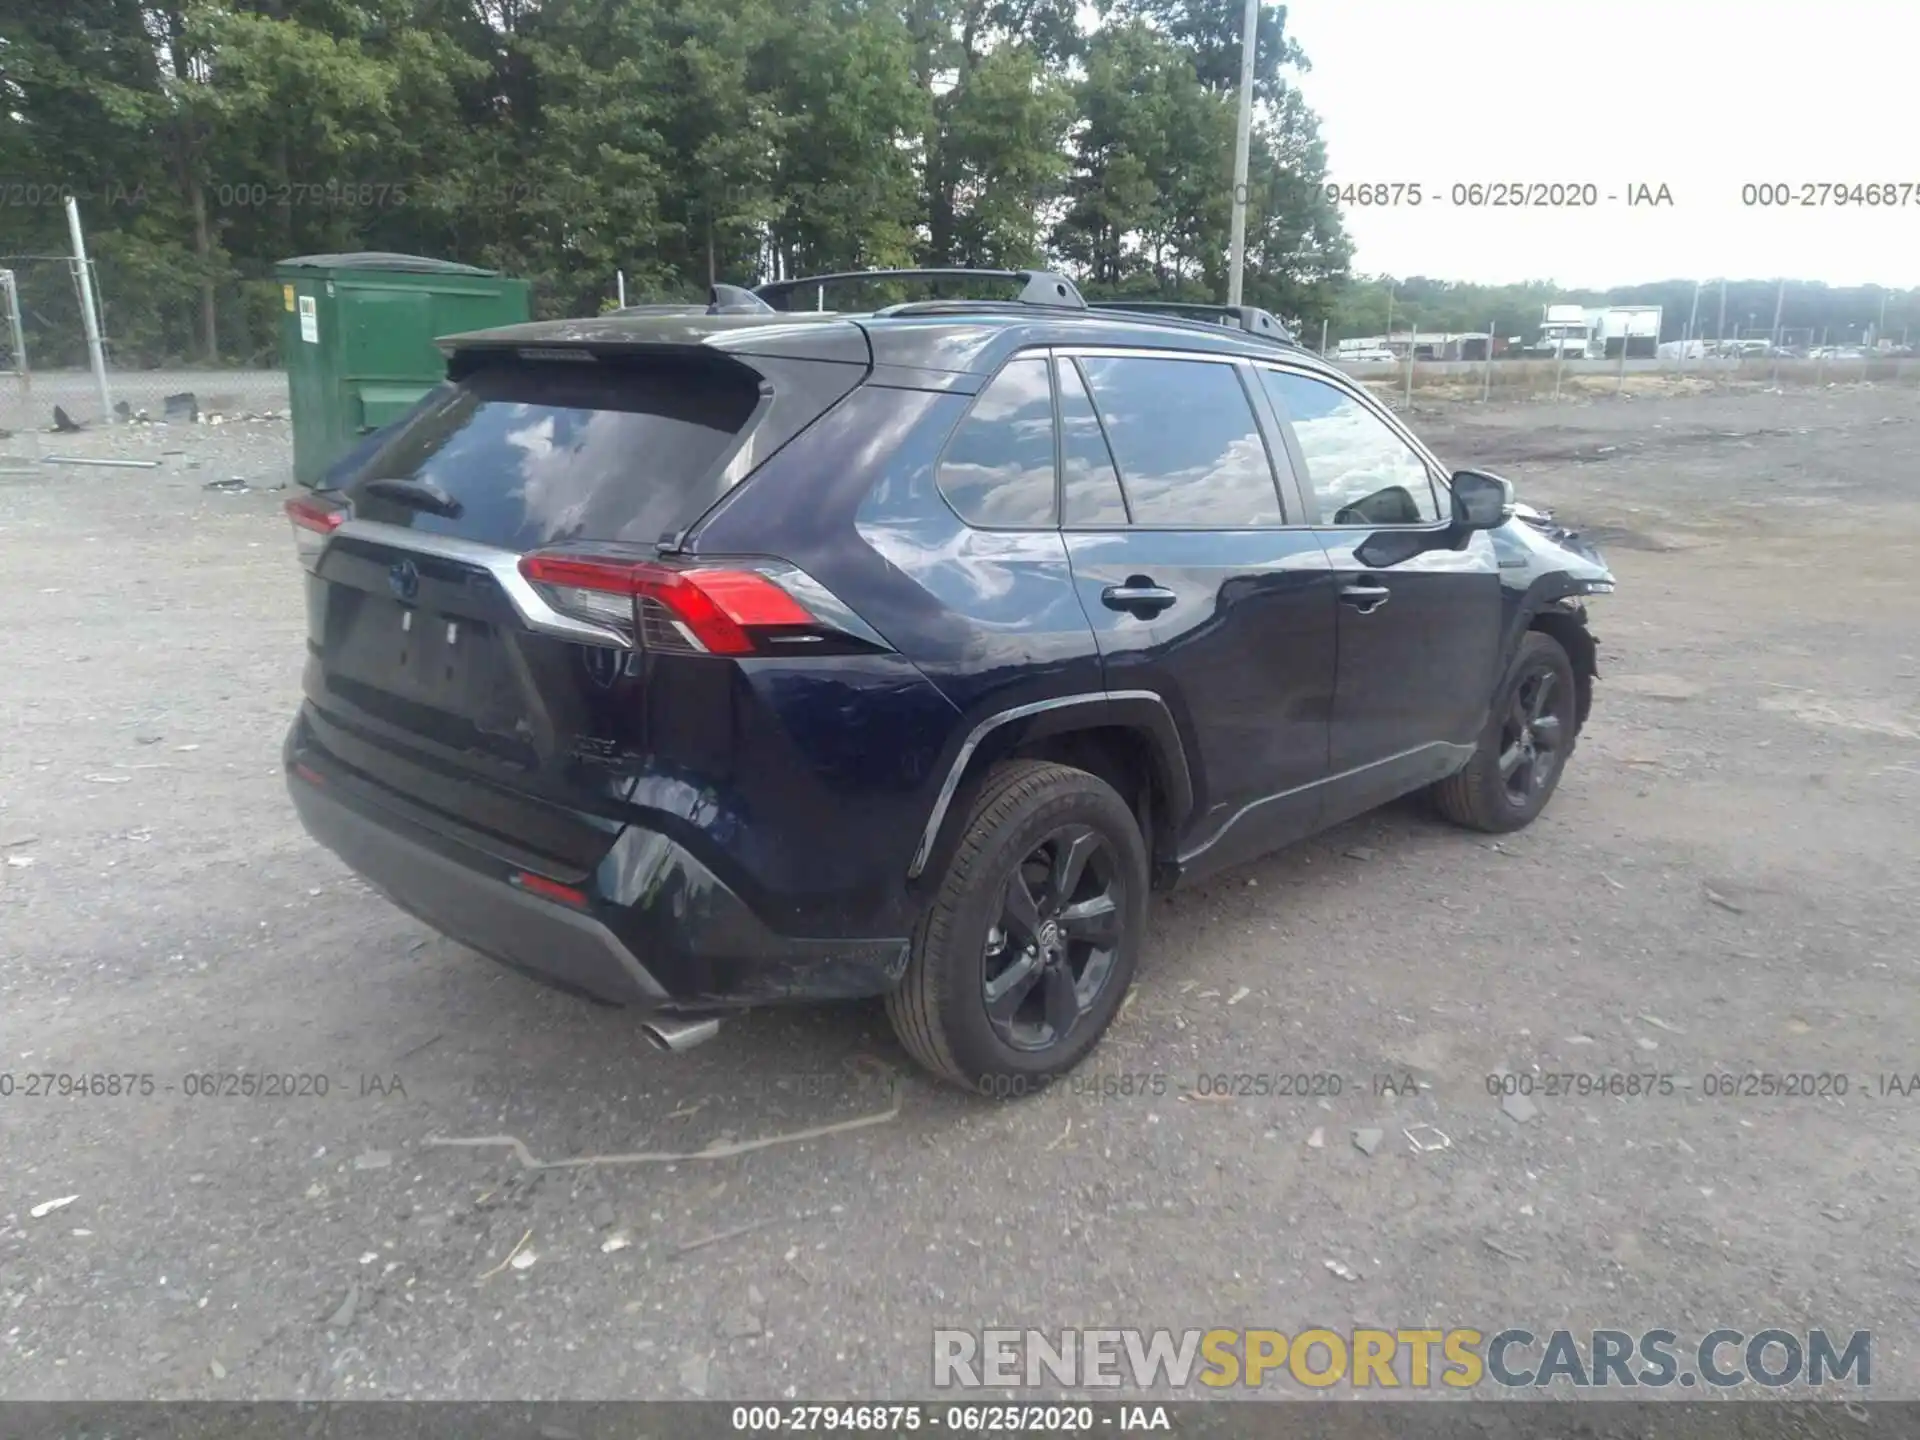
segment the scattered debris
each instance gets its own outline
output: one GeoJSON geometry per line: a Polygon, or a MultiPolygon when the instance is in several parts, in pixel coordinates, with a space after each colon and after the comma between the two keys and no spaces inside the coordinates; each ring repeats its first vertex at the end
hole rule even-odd
{"type": "Polygon", "coordinates": [[[195,424],[199,418],[199,410],[196,396],[191,392],[181,392],[163,397],[163,416],[169,421],[180,420],[195,424]]]}
{"type": "Polygon", "coordinates": [[[151,469],[159,467],[159,460],[148,460],[90,457],[60,456],[51,455],[42,457],[44,463],[74,465],[88,467],[151,469]]]}
{"type": "Polygon", "coordinates": [[[1527,1123],[1537,1116],[1539,1112],[1538,1108],[1529,1097],[1517,1093],[1504,1097],[1500,1108],[1508,1117],[1521,1124],[1527,1123]]]}
{"type": "Polygon", "coordinates": [[[523,1235],[506,1257],[500,1264],[482,1274],[479,1279],[483,1281],[501,1272],[514,1262],[531,1237],[533,1232],[530,1227],[523,1235]]]}
{"type": "Polygon", "coordinates": [[[1072,1119],[1069,1115],[1062,1133],[1045,1147],[1049,1151],[1054,1150],[1070,1136],[1072,1128],[1072,1119]]]}
{"type": "Polygon", "coordinates": [[[591,1223],[596,1230],[610,1229],[615,1223],[616,1215],[613,1207],[609,1202],[602,1200],[594,1206],[590,1216],[591,1223]]]}
{"type": "Polygon", "coordinates": [[[1362,861],[1369,861],[1374,858],[1376,852],[1372,847],[1364,846],[1356,846],[1343,851],[1344,857],[1362,861]]]}
{"type": "Polygon", "coordinates": [[[164,736],[156,734],[146,734],[134,736],[135,744],[145,746],[155,744],[163,740],[164,736]]]}
{"type": "Polygon", "coordinates": [[[113,414],[123,422],[131,421],[133,413],[130,403],[124,400],[115,402],[113,406],[113,414]]]}
{"type": "Polygon", "coordinates": [[[1745,914],[1744,908],[1709,888],[1705,888],[1704,893],[1705,897],[1711,904],[1735,914],[1745,914]]]}
{"type": "Polygon", "coordinates": [[[84,428],[81,424],[73,420],[63,408],[57,405],[53,409],[53,420],[54,430],[59,433],[78,433],[84,428]]]}
{"type": "Polygon", "coordinates": [[[79,1198],[77,1194],[46,1201],[32,1207],[29,1212],[30,1216],[36,1219],[43,1218],[47,1215],[64,1208],[79,1198]]]}
{"type": "Polygon", "coordinates": [[[18,848],[35,842],[41,837],[31,834],[25,836],[4,841],[0,841],[0,849],[7,849],[18,848]]]}
{"type": "Polygon", "coordinates": [[[361,1298],[361,1287],[357,1282],[349,1287],[344,1299],[325,1323],[328,1329],[347,1329],[356,1317],[361,1298]]]}
{"type": "Polygon", "coordinates": [[[1583,1034],[1575,1034],[1564,1038],[1564,1043],[1571,1045],[1590,1045],[1596,1043],[1593,1037],[1583,1034]]]}
{"type": "Polygon", "coordinates": [[[523,1271],[531,1268],[537,1261],[537,1254],[530,1250],[522,1250],[512,1256],[509,1263],[514,1270],[523,1271]]]}
{"type": "Polygon", "coordinates": [[[1336,1259],[1328,1258],[1323,1263],[1325,1268],[1339,1278],[1349,1282],[1356,1282],[1362,1277],[1350,1267],[1336,1259]]]}
{"type": "Polygon", "coordinates": [[[221,493],[246,493],[250,488],[248,484],[243,478],[233,477],[228,479],[207,482],[202,486],[203,490],[221,493]]]}
{"type": "Polygon", "coordinates": [[[675,1258],[741,1237],[766,1227],[771,1221],[763,1220],[750,1223],[698,1238],[678,1246],[674,1252],[675,1258]]]}
{"type": "Polygon", "coordinates": [[[28,868],[36,862],[34,857],[25,855],[7,856],[6,863],[10,868],[28,868]]]}
{"type": "Polygon", "coordinates": [[[1637,1037],[1635,1043],[1638,1049],[1650,1052],[1658,1049],[1658,1042],[1648,1037],[1637,1037]]]}
{"type": "Polygon", "coordinates": [[[1451,1145],[1451,1137],[1433,1125],[1422,1122],[1403,1129],[1403,1133],[1416,1153],[1432,1153],[1449,1149],[1451,1145]]]}
{"type": "Polygon", "coordinates": [[[1602,879],[1608,884],[1617,890],[1625,891],[1628,888],[1623,884],[1604,872],[1599,872],[1602,879]]]}
{"type": "Polygon", "coordinates": [[[224,1380],[227,1376],[227,1372],[223,1364],[217,1358],[209,1361],[209,1370],[214,1380],[224,1380]]]}
{"type": "Polygon", "coordinates": [[[1354,1131],[1352,1144],[1366,1156],[1371,1156],[1377,1151],[1384,1137],[1384,1130],[1377,1128],[1362,1128],[1354,1131]]]}
{"type": "Polygon", "coordinates": [[[1306,1143],[1309,1148],[1320,1149],[1325,1147],[1325,1136],[1324,1127],[1315,1127],[1308,1137],[1306,1143]]]}
{"type": "Polygon", "coordinates": [[[121,784],[130,783],[131,777],[105,774],[91,774],[84,777],[88,782],[104,784],[121,784]]]}
{"type": "Polygon", "coordinates": [[[600,1249],[603,1254],[610,1254],[629,1248],[632,1243],[631,1237],[625,1230],[612,1232],[602,1243],[600,1249]]]}
{"type": "Polygon", "coordinates": [[[352,1167],[357,1171],[369,1171],[390,1168],[392,1161],[391,1153],[386,1151],[369,1151],[356,1156],[352,1167]]]}
{"type": "Polygon", "coordinates": [[[1495,1253],[1512,1260],[1524,1262],[1527,1258],[1524,1254],[1506,1248],[1491,1238],[1483,1236],[1482,1241],[1484,1246],[1495,1253]]]}
{"type": "Polygon", "coordinates": [[[1236,1005],[1246,998],[1252,993],[1250,987],[1242,986],[1236,989],[1226,1002],[1230,1006],[1236,1005]]]}
{"type": "Polygon", "coordinates": [[[1664,1031],[1671,1033],[1684,1035],[1686,1031],[1679,1027],[1650,1014],[1642,1014],[1638,1018],[1642,1021],[1664,1031]]]}
{"type": "Polygon", "coordinates": [[[470,1137],[428,1137],[421,1143],[432,1148],[510,1148],[522,1169],[534,1171],[582,1168],[607,1165],[678,1163],[728,1158],[780,1145],[793,1144],[896,1120],[900,1113],[897,1089],[889,1089],[895,1101],[885,1109],[835,1122],[743,1141],[716,1142],[697,1152],[642,1152],[574,1157],[549,1161],[534,1156],[520,1138],[509,1135],[470,1137]]]}

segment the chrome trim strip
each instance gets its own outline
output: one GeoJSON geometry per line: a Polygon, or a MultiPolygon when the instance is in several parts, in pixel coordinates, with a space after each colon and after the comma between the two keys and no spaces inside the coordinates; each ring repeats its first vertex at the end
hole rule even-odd
{"type": "MultiPolygon", "coordinates": [[[[1136,346],[1120,346],[1076,343],[1060,343],[1049,348],[1054,355],[1108,358],[1127,358],[1187,360],[1215,364],[1237,364],[1255,359],[1253,356],[1231,353],[1136,346]]],[[[1237,333],[1221,326],[1222,334],[1231,338],[1237,333]]]]}
{"type": "Polygon", "coordinates": [[[1049,711],[1079,705],[1145,699],[1165,706],[1165,701],[1156,692],[1141,690],[1088,692],[1026,704],[989,716],[974,727],[961,746],[937,796],[908,870],[909,880],[919,877],[929,859],[943,822],[971,756],[989,733],[1007,723],[1049,711]]]}
{"type": "Polygon", "coordinates": [[[1266,806],[1298,797],[1315,790],[1321,790],[1369,771],[1433,751],[1462,751],[1463,762],[1471,759],[1474,747],[1457,745],[1451,742],[1436,741],[1427,743],[1311,781],[1249,801],[1233,813],[1215,832],[1199,845],[1177,856],[1177,864],[1185,868],[1206,855],[1243,819],[1266,806]]]}
{"type": "MultiPolygon", "coordinates": [[[[327,540],[345,537],[476,566],[487,571],[504,592],[524,623],[533,629],[571,641],[626,650],[633,648],[633,642],[617,631],[577,620],[554,609],[519,571],[520,552],[457,537],[424,532],[380,522],[350,518],[334,530],[327,540]]],[[[324,546],[315,561],[316,573],[327,552],[324,546]]]]}

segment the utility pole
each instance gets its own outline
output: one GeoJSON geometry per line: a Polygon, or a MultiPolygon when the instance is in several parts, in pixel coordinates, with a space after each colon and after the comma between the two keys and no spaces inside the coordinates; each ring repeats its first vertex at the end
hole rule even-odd
{"type": "Polygon", "coordinates": [[[1682,344],[1681,369],[1685,370],[1697,320],[1698,305],[1702,287],[1704,282],[1696,281],[1692,309],[1682,344]]]}
{"type": "Polygon", "coordinates": [[[114,417],[95,302],[92,275],[85,251],[83,234],[76,198],[70,194],[64,200],[73,252],[72,268],[79,295],[91,366],[99,395],[103,423],[112,424],[114,417]]]}
{"type": "Polygon", "coordinates": [[[1230,245],[1229,305],[1238,306],[1242,303],[1246,220],[1249,177],[1253,87],[1259,11],[1259,0],[1246,0],[1243,25],[1239,105],[1236,139],[1234,181],[1230,245]]]}
{"type": "Polygon", "coordinates": [[[1727,292],[1727,279],[1723,276],[1720,282],[1720,297],[1719,318],[1716,328],[1716,345],[1724,342],[1724,329],[1726,314],[1727,292]]]}

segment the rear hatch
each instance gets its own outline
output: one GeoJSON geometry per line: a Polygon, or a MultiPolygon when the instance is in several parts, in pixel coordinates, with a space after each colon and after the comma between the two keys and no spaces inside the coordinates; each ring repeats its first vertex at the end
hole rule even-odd
{"type": "MultiPolygon", "coordinates": [[[[731,354],[694,346],[579,346],[563,344],[455,351],[449,381],[328,480],[334,489],[288,503],[308,573],[309,659],[304,676],[304,763],[362,798],[518,865],[569,880],[586,876],[622,828],[622,803],[650,752],[644,691],[653,680],[646,638],[618,612],[645,618],[639,587],[611,607],[600,594],[533,583],[521,561],[529,552],[610,557],[653,574],[660,551],[757,465],[858,383],[866,367],[843,359],[731,354]]],[[[669,647],[696,644],[698,637],[665,632],[669,647]]]]}

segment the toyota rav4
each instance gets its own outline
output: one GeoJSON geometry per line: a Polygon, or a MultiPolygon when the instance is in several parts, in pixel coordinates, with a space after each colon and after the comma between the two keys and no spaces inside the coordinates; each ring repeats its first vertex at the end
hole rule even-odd
{"type": "Polygon", "coordinates": [[[1418,789],[1461,825],[1501,832],[1528,824],[1549,801],[1588,716],[1597,666],[1584,598],[1614,588],[1607,567],[1577,535],[1517,507],[1507,481],[1471,470],[1449,474],[1395,415],[1256,310],[1091,306],[1060,276],[1017,271],[1018,300],[909,302],[863,313],[788,308],[823,301],[832,276],[715,293],[710,306],[658,307],[451,337],[446,381],[287,506],[304,570],[309,629],[303,701],[285,747],[288,786],[308,832],[399,906],[479,953],[586,996],[635,1008],[655,1043],[682,1049],[743,1006],[881,995],[905,1049],[940,1077],[1013,1094],[1078,1064],[1112,1021],[1136,972],[1149,891],[1190,883],[1418,789]]]}

